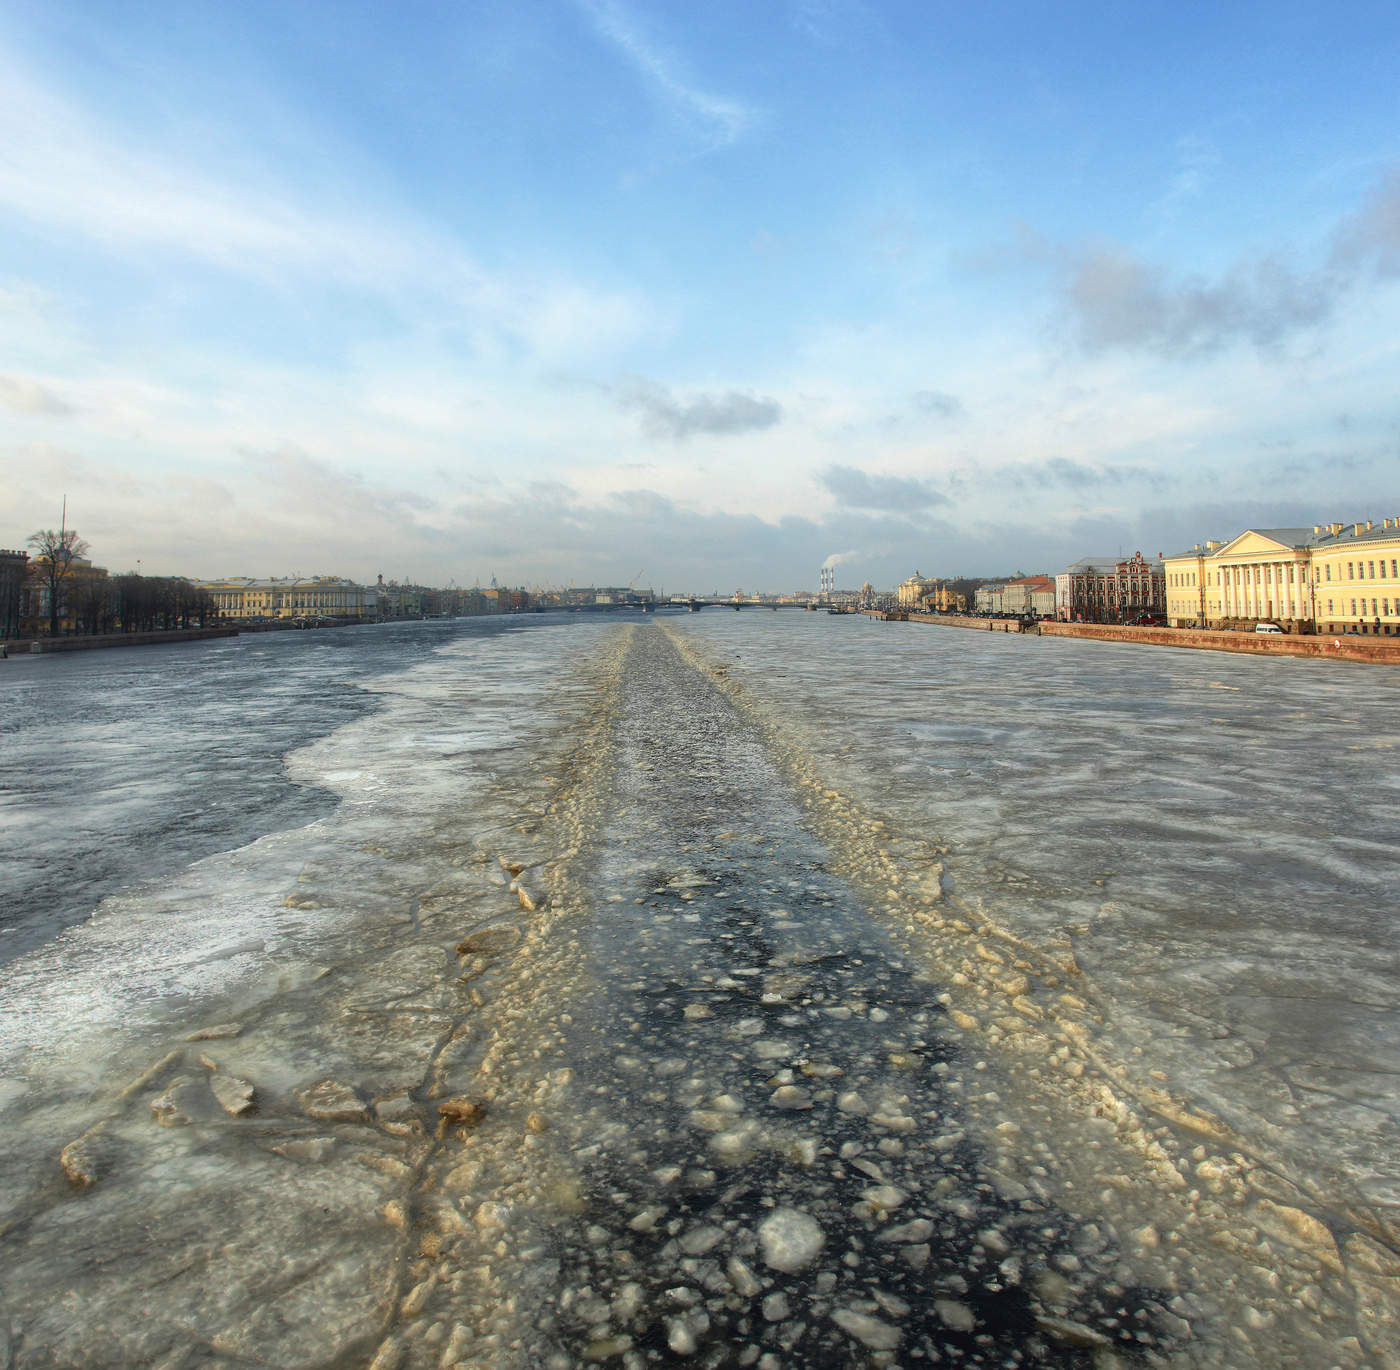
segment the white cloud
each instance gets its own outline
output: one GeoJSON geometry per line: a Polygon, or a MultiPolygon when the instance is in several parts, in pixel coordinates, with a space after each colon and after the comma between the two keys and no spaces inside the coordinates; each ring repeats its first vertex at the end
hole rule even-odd
{"type": "Polygon", "coordinates": [[[0,205],[47,231],[71,235],[118,253],[170,252],[265,286],[301,291],[311,282],[375,297],[408,317],[425,311],[444,319],[485,354],[519,348],[542,360],[556,361],[626,345],[649,327],[645,304],[633,292],[584,284],[528,263],[514,275],[485,269],[456,239],[423,222],[366,209],[318,204],[291,174],[265,166],[239,180],[172,155],[148,135],[105,125],[76,102],[65,99],[13,60],[0,60],[0,205]]]}
{"type": "Polygon", "coordinates": [[[685,81],[679,73],[679,62],[645,37],[636,23],[615,0],[577,0],[601,35],[614,44],[684,122],[692,128],[712,151],[735,143],[755,122],[757,115],[753,108],[733,98],[711,94],[685,81]]]}

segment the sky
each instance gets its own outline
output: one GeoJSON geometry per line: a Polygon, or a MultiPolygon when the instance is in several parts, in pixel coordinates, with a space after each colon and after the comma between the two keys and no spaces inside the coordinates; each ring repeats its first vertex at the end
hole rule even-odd
{"type": "Polygon", "coordinates": [[[907,576],[1052,572],[1085,555],[1170,552],[1244,530],[1400,515],[1400,7],[1382,3],[1174,3],[876,0],[380,0],[0,0],[0,546],[68,519],[102,566],[202,577],[324,574],[462,585],[641,585],[674,592],[815,589],[822,564],[835,565],[838,587],[891,586],[907,576]]]}

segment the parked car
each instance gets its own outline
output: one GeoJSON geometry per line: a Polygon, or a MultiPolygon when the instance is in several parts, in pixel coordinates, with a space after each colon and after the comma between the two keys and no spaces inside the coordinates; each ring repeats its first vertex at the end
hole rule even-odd
{"type": "Polygon", "coordinates": [[[1257,634],[1282,634],[1283,631],[1279,625],[1271,623],[1260,623],[1255,625],[1254,632],[1257,634]]]}

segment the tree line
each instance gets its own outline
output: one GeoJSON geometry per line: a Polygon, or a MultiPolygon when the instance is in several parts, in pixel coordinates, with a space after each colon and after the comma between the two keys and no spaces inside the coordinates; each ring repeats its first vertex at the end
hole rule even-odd
{"type": "Polygon", "coordinates": [[[77,576],[69,594],[69,613],[77,633],[139,632],[203,626],[215,617],[211,596],[180,577],[150,577],[128,572],[115,577],[77,576]]]}
{"type": "Polygon", "coordinates": [[[58,636],[62,624],[78,634],[91,635],[115,632],[139,632],[203,626],[217,617],[211,596],[181,577],[152,577],[130,572],[112,577],[87,561],[88,545],[73,530],[46,530],[35,532],[27,541],[34,554],[29,570],[31,617],[47,616],[49,636],[58,636]]]}

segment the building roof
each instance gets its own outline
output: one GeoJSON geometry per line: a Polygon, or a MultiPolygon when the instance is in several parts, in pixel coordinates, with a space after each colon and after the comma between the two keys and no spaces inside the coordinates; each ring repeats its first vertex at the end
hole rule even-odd
{"type": "Polygon", "coordinates": [[[1246,530],[1268,537],[1286,546],[1295,547],[1309,545],[1316,541],[1316,536],[1311,528],[1252,528],[1246,530]]]}
{"type": "Polygon", "coordinates": [[[1212,555],[1226,545],[1226,540],[1220,539],[1212,539],[1197,544],[1180,552],[1169,554],[1164,554],[1161,559],[1165,561],[1208,556],[1212,555]]]}
{"type": "Polygon", "coordinates": [[[1319,547],[1335,546],[1350,542],[1393,540],[1400,537],[1400,519],[1388,518],[1379,524],[1349,523],[1342,525],[1337,533],[1330,532],[1333,525],[1321,525],[1321,531],[1308,539],[1311,545],[1319,547]]]}

